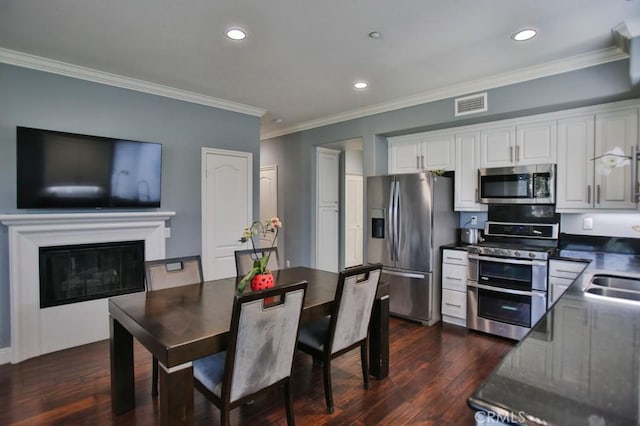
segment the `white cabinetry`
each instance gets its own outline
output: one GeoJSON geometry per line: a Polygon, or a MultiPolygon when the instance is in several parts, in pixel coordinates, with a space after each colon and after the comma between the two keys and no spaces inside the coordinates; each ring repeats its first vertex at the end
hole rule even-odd
{"type": "Polygon", "coordinates": [[[595,121],[593,115],[575,117],[559,120],[558,125],[558,160],[556,186],[556,209],[584,209],[593,207],[592,191],[594,179],[594,166],[592,161],[595,150],[594,125],[595,121]]]}
{"type": "Polygon", "coordinates": [[[480,131],[460,133],[455,135],[455,176],[454,183],[455,187],[454,202],[454,207],[456,211],[482,211],[487,210],[487,204],[478,204],[478,175],[477,171],[480,163],[480,131]]]}
{"type": "Polygon", "coordinates": [[[389,174],[409,173],[413,173],[425,170],[442,170],[449,171],[454,169],[454,158],[455,150],[453,133],[446,133],[430,132],[389,138],[389,174]]]}
{"type": "MultiPolygon", "coordinates": [[[[638,144],[638,108],[627,110],[596,114],[595,121],[595,156],[599,156],[616,147],[620,147],[626,155],[630,156],[632,147],[638,144]]],[[[635,188],[631,181],[631,167],[620,167],[612,170],[608,177],[595,172],[595,186],[596,190],[594,200],[596,208],[636,208],[636,203],[631,193],[635,188]]]]}
{"type": "Polygon", "coordinates": [[[444,322],[466,327],[466,311],[467,289],[467,252],[459,250],[444,249],[442,259],[443,259],[442,270],[442,305],[441,310],[443,323],[444,322]]]}
{"type": "Polygon", "coordinates": [[[515,133],[515,126],[489,128],[481,131],[481,142],[480,155],[481,153],[480,165],[482,168],[493,167],[500,167],[511,166],[515,164],[514,155],[515,133]]]}
{"type": "Polygon", "coordinates": [[[572,284],[575,279],[586,267],[589,263],[578,261],[572,261],[552,259],[549,262],[549,277],[548,281],[549,285],[548,292],[548,307],[550,308],[567,289],[572,284]]]}
{"type": "Polygon", "coordinates": [[[557,125],[556,120],[547,120],[518,125],[516,128],[516,161],[518,165],[548,164],[550,163],[555,164],[557,161],[557,125]]]}
{"type": "Polygon", "coordinates": [[[521,165],[556,163],[556,120],[545,120],[511,126],[488,128],[481,131],[481,154],[480,167],[484,168],[491,167],[507,167],[521,165]]]}
{"type": "Polygon", "coordinates": [[[615,111],[590,114],[558,120],[558,156],[556,209],[560,212],[568,212],[587,209],[635,209],[637,205],[632,194],[635,186],[632,182],[631,167],[614,168],[608,176],[597,172],[595,159],[615,147],[620,147],[626,155],[631,155],[632,146],[636,146],[638,142],[638,108],[630,108],[615,111]]]}
{"type": "Polygon", "coordinates": [[[589,366],[589,349],[590,333],[588,328],[590,312],[586,303],[582,302],[570,303],[564,301],[554,309],[553,330],[553,340],[558,343],[554,345],[552,380],[549,386],[561,394],[569,389],[573,394],[580,393],[586,397],[590,375],[589,366]]]}

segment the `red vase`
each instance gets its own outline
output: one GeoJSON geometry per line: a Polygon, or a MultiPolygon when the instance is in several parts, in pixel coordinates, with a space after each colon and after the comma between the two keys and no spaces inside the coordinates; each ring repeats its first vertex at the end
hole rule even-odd
{"type": "Polygon", "coordinates": [[[273,287],[274,287],[274,279],[272,273],[266,273],[262,274],[256,274],[252,279],[250,284],[252,291],[258,291],[273,287]]]}

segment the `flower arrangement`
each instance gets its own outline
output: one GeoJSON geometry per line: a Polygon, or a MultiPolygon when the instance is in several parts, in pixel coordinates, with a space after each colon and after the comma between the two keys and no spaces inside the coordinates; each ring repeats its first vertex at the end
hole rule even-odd
{"type": "Polygon", "coordinates": [[[273,248],[275,242],[280,228],[282,227],[282,223],[278,217],[274,217],[263,223],[259,221],[255,221],[248,227],[244,228],[241,240],[243,243],[250,239],[255,258],[252,269],[245,275],[239,283],[237,289],[238,293],[242,293],[247,285],[256,275],[270,272],[267,267],[270,258],[271,252],[259,258],[254,242],[253,237],[260,234],[264,237],[269,233],[275,233],[272,241],[271,248],[273,248]]]}
{"type": "Polygon", "coordinates": [[[598,174],[606,176],[610,174],[613,168],[623,167],[631,163],[632,157],[625,155],[624,151],[618,146],[617,146],[612,149],[599,156],[594,158],[593,160],[596,160],[596,171],[598,174]]]}

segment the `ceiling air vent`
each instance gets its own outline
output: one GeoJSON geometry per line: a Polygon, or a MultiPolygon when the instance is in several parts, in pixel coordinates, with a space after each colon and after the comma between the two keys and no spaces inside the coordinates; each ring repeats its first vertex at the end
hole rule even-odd
{"type": "Polygon", "coordinates": [[[488,110],[487,103],[487,92],[479,94],[476,94],[455,99],[455,116],[458,116],[470,114],[487,111],[488,110]]]}

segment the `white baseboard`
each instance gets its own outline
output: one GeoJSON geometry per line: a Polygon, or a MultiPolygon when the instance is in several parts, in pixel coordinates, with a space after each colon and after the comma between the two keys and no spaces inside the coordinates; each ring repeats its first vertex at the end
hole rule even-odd
{"type": "Polygon", "coordinates": [[[6,364],[11,362],[12,355],[12,351],[10,346],[5,348],[0,348],[0,365],[6,364]]]}

